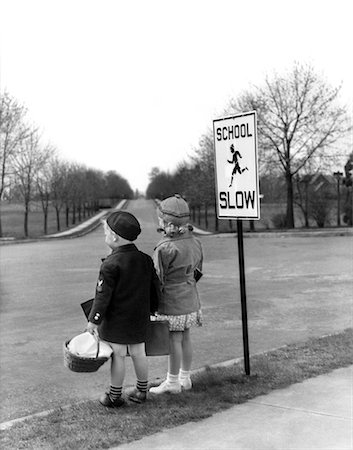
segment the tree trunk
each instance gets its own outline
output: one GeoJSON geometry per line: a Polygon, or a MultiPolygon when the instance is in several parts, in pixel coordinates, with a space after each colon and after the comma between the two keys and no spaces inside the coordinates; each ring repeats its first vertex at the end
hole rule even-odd
{"type": "Polygon", "coordinates": [[[28,221],[29,211],[29,207],[28,203],[25,203],[24,223],[24,233],[25,237],[28,237],[28,221]]]}
{"type": "Polygon", "coordinates": [[[287,195],[286,221],[286,224],[287,228],[294,228],[294,215],[293,200],[294,202],[293,188],[292,175],[289,171],[286,175],[287,195]]]}
{"type": "Polygon", "coordinates": [[[250,230],[251,232],[255,231],[255,222],[254,220],[250,220],[249,222],[250,226],[250,230]]]}
{"type": "Polygon", "coordinates": [[[57,207],[55,208],[56,212],[56,219],[57,227],[57,231],[60,231],[61,230],[60,221],[60,211],[57,207]]]}
{"type": "Polygon", "coordinates": [[[205,204],[205,226],[207,230],[208,228],[208,206],[206,202],[205,204]]]}
{"type": "Polygon", "coordinates": [[[77,205],[73,204],[72,211],[72,225],[75,225],[76,221],[76,206],[77,205]]]}
{"type": "Polygon", "coordinates": [[[69,206],[66,206],[66,228],[70,227],[69,226],[69,206]]]}
{"type": "Polygon", "coordinates": [[[305,185],[305,211],[304,215],[305,221],[305,227],[309,228],[309,214],[308,209],[309,205],[308,198],[308,182],[306,182],[305,185]]]}
{"type": "Polygon", "coordinates": [[[201,207],[199,204],[197,208],[198,212],[198,225],[201,225],[201,207]]]}
{"type": "Polygon", "coordinates": [[[0,203],[0,238],[3,237],[2,225],[1,212],[1,201],[0,203]]]}
{"type": "Polygon", "coordinates": [[[48,209],[44,210],[44,235],[47,235],[48,231],[48,209]]]}

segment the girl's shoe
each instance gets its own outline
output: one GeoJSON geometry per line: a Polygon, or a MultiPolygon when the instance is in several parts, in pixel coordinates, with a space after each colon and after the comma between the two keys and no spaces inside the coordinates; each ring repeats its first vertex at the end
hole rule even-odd
{"type": "Polygon", "coordinates": [[[183,390],[190,390],[192,387],[192,382],[190,378],[191,377],[187,377],[189,378],[179,379],[181,386],[183,390]]]}
{"type": "Polygon", "coordinates": [[[140,391],[140,390],[136,388],[129,394],[128,398],[129,400],[134,402],[137,403],[141,403],[145,402],[147,397],[147,393],[145,392],[140,391]]]}
{"type": "Polygon", "coordinates": [[[121,396],[114,400],[113,401],[109,395],[109,393],[105,393],[99,400],[99,401],[103,406],[113,408],[117,408],[125,405],[125,402],[123,398],[121,396]]]}
{"type": "Polygon", "coordinates": [[[175,382],[171,383],[170,381],[166,380],[165,381],[161,383],[158,387],[154,387],[150,388],[149,392],[153,394],[159,394],[168,393],[177,394],[181,392],[181,386],[180,382],[175,382]]]}

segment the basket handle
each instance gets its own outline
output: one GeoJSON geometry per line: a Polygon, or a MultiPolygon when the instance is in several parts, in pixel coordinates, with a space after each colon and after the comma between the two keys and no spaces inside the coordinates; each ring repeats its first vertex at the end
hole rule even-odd
{"type": "Polygon", "coordinates": [[[96,339],[97,347],[96,357],[95,358],[97,359],[99,354],[100,344],[99,335],[97,333],[93,333],[94,338],[96,339]]]}

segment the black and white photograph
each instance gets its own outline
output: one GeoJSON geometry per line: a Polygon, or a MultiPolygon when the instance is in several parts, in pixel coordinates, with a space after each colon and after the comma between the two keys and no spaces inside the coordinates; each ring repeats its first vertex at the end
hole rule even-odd
{"type": "Polygon", "coordinates": [[[30,449],[35,450],[353,450],[353,115],[352,6],[350,0],[245,1],[235,0],[0,0],[0,447],[4,450],[30,449]]]}

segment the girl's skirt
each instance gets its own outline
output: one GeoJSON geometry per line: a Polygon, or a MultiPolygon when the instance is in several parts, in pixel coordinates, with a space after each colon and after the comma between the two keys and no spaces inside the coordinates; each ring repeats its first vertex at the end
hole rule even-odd
{"type": "Polygon", "coordinates": [[[203,319],[201,309],[199,310],[188,314],[182,315],[168,315],[157,313],[156,316],[156,320],[163,321],[167,320],[169,324],[169,331],[183,331],[188,329],[192,326],[202,326],[203,319]]]}

